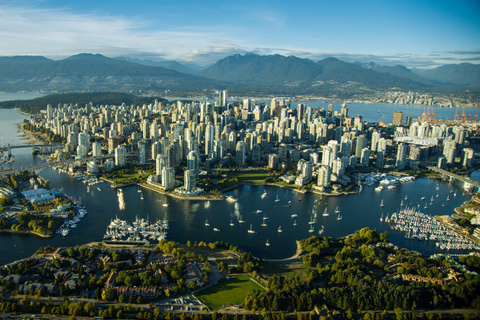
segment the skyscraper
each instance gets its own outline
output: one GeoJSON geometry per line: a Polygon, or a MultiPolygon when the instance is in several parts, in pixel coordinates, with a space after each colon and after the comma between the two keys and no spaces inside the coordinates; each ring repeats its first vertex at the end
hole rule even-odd
{"type": "Polygon", "coordinates": [[[127,162],[126,159],[126,149],[124,145],[119,145],[115,150],[115,166],[120,167],[125,166],[127,162]]]}
{"type": "Polygon", "coordinates": [[[394,112],[393,121],[393,125],[399,126],[402,125],[403,116],[403,112],[401,111],[396,111],[394,112]]]}

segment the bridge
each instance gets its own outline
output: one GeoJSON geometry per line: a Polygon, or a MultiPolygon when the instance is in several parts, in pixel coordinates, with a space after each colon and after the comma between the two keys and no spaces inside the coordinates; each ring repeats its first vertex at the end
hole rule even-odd
{"type": "Polygon", "coordinates": [[[35,153],[36,150],[41,152],[42,149],[46,149],[50,150],[55,149],[60,149],[64,147],[64,144],[60,143],[59,143],[54,144],[8,144],[5,146],[0,146],[0,152],[4,152],[6,151],[10,152],[11,149],[24,148],[32,148],[32,153],[35,153]]]}
{"type": "Polygon", "coordinates": [[[33,171],[42,169],[54,166],[62,166],[67,165],[71,163],[85,163],[91,161],[100,160],[114,157],[114,153],[110,155],[105,155],[94,157],[89,157],[78,159],[72,159],[61,161],[51,161],[44,163],[32,166],[19,168],[13,168],[5,169],[0,171],[0,176],[10,175],[26,171],[33,171]]]}
{"type": "Polygon", "coordinates": [[[444,176],[448,176],[454,179],[467,183],[480,189],[480,183],[474,181],[464,176],[459,175],[434,166],[427,166],[428,169],[435,172],[442,174],[444,176]]]}

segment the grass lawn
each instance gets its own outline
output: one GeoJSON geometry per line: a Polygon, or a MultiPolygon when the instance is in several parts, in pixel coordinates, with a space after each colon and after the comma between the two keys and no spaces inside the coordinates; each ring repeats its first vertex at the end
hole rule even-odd
{"type": "Polygon", "coordinates": [[[234,276],[229,279],[222,278],[217,284],[210,288],[199,292],[196,296],[208,306],[212,310],[218,309],[223,305],[242,304],[245,298],[248,293],[254,290],[262,290],[264,289],[249,279],[251,277],[244,275],[237,275],[239,276],[234,276]]]}
{"type": "Polygon", "coordinates": [[[259,171],[251,171],[249,172],[232,172],[231,174],[241,181],[242,180],[263,180],[268,177],[268,173],[267,171],[261,172],[263,171],[257,172],[259,171]]]}

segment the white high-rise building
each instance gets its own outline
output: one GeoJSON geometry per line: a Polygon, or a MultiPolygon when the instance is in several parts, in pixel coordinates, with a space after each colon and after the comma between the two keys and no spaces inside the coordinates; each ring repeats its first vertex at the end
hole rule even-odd
{"type": "Polygon", "coordinates": [[[119,145],[115,150],[115,164],[117,167],[121,167],[126,165],[127,164],[126,157],[126,149],[124,145],[119,145]]]}
{"type": "Polygon", "coordinates": [[[318,172],[317,183],[318,186],[328,187],[330,186],[331,176],[331,168],[327,166],[321,166],[318,172]]]}
{"type": "Polygon", "coordinates": [[[169,167],[164,167],[162,171],[162,187],[166,190],[170,189],[175,187],[175,171],[173,168],[169,167]]]}
{"type": "Polygon", "coordinates": [[[196,152],[192,151],[187,155],[187,169],[195,173],[195,179],[198,179],[199,175],[199,171],[200,160],[199,156],[196,152]]]}
{"type": "Polygon", "coordinates": [[[239,166],[243,166],[245,165],[245,161],[246,151],[245,144],[243,141],[239,141],[238,143],[237,141],[236,152],[236,165],[239,166]]]}
{"type": "Polygon", "coordinates": [[[405,169],[406,161],[407,147],[405,144],[401,143],[398,146],[398,148],[396,160],[396,167],[400,170],[401,170],[405,169]]]}
{"type": "Polygon", "coordinates": [[[361,154],[360,162],[363,167],[368,167],[369,165],[370,149],[368,148],[363,148],[361,154]]]}
{"type": "Polygon", "coordinates": [[[141,164],[142,165],[147,163],[148,153],[147,142],[148,141],[142,140],[138,142],[138,152],[139,164],[141,164]]]}
{"type": "Polygon", "coordinates": [[[98,142],[93,142],[92,145],[92,156],[95,157],[101,156],[102,154],[101,144],[98,142]]]}
{"type": "Polygon", "coordinates": [[[156,158],[156,175],[159,176],[162,174],[162,170],[167,166],[167,158],[165,155],[159,154],[158,154],[156,158]]]}
{"type": "Polygon", "coordinates": [[[185,170],[184,173],[184,187],[187,192],[190,192],[194,190],[196,186],[196,181],[195,172],[192,170],[185,170]]]}
{"type": "Polygon", "coordinates": [[[214,127],[212,123],[210,122],[209,122],[206,127],[205,134],[205,154],[208,155],[213,151],[214,139],[214,127]]]}
{"type": "Polygon", "coordinates": [[[83,146],[85,148],[87,155],[90,150],[90,137],[88,133],[86,132],[80,132],[78,135],[78,144],[79,146],[83,146]]]}

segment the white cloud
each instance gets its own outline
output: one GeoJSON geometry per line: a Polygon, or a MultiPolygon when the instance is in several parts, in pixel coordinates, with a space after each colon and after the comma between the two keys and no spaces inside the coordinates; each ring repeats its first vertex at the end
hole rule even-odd
{"type": "Polygon", "coordinates": [[[269,41],[268,34],[262,35],[262,28],[268,25],[281,29],[286,20],[280,13],[272,10],[248,10],[244,7],[236,8],[226,8],[236,12],[233,17],[241,16],[250,21],[259,21],[258,26],[254,23],[214,25],[200,24],[189,25],[185,23],[169,24],[160,27],[157,22],[135,17],[104,15],[95,12],[84,14],[74,13],[65,8],[49,9],[36,8],[29,5],[20,6],[0,2],[0,56],[23,55],[42,55],[56,60],[80,53],[99,53],[110,57],[127,56],[134,58],[157,60],[165,59],[193,63],[206,66],[232,54],[251,52],[262,55],[279,54],[287,56],[291,55],[316,61],[329,57],[334,57],[346,61],[374,62],[381,65],[392,65],[399,64],[409,67],[431,67],[446,63],[459,62],[478,62],[480,50],[460,50],[445,52],[434,52],[424,55],[419,55],[407,53],[387,54],[348,53],[329,50],[328,45],[334,46],[323,39],[306,36],[302,40],[306,47],[293,48],[288,39],[281,42],[282,47],[269,41]],[[318,49],[321,44],[323,51],[318,49]]]}

